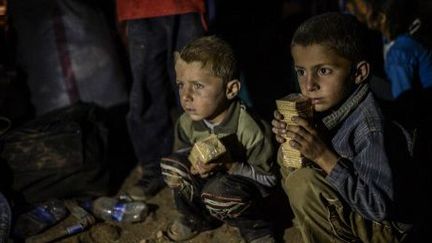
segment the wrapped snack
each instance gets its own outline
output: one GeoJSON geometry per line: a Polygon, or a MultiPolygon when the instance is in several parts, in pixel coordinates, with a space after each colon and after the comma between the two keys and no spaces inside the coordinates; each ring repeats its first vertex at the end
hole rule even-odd
{"type": "MultiPolygon", "coordinates": [[[[277,109],[284,117],[284,121],[289,125],[297,125],[292,120],[292,116],[297,116],[305,118],[311,120],[313,113],[313,106],[310,99],[300,94],[294,93],[280,99],[276,100],[277,109]]],[[[282,154],[283,160],[283,165],[288,167],[297,168],[302,167],[303,163],[303,159],[299,151],[291,147],[288,142],[289,140],[287,137],[287,141],[281,145],[282,154]]]]}
{"type": "Polygon", "coordinates": [[[196,142],[192,148],[190,154],[188,158],[191,162],[193,164],[197,162],[198,161],[202,161],[203,163],[207,163],[213,160],[218,158],[227,152],[225,147],[215,134],[211,134],[211,135],[204,139],[196,142]]]}

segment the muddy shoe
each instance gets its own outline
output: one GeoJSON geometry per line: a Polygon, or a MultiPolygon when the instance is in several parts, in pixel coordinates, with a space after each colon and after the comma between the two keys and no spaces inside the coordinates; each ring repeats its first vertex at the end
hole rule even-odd
{"type": "Polygon", "coordinates": [[[187,225],[181,220],[176,220],[171,224],[169,225],[165,233],[165,236],[170,240],[175,242],[179,242],[191,239],[198,235],[201,231],[194,229],[187,225]]]}
{"type": "Polygon", "coordinates": [[[146,201],[153,197],[165,186],[165,182],[162,180],[162,176],[161,175],[153,174],[154,175],[146,174],[148,175],[143,175],[143,177],[133,186],[126,190],[126,194],[131,198],[134,200],[139,201],[146,201]]]}
{"type": "Polygon", "coordinates": [[[180,217],[173,222],[173,223],[169,225],[164,233],[166,240],[177,242],[185,241],[193,238],[202,232],[215,229],[222,225],[224,223],[218,220],[202,221],[196,221],[192,219],[188,219],[184,217],[180,217]]]}

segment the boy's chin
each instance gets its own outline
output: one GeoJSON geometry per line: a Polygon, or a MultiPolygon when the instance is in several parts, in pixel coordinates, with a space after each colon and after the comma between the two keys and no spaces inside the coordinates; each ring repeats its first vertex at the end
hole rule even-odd
{"type": "Polygon", "coordinates": [[[315,107],[314,110],[315,113],[321,113],[327,111],[328,109],[323,108],[319,108],[315,107]]]}
{"type": "Polygon", "coordinates": [[[204,117],[192,114],[187,113],[191,120],[194,121],[200,121],[204,119],[204,117]]]}
{"type": "Polygon", "coordinates": [[[331,107],[326,106],[328,105],[317,104],[315,105],[314,106],[314,112],[320,113],[325,112],[331,109],[329,108],[331,107]]]}

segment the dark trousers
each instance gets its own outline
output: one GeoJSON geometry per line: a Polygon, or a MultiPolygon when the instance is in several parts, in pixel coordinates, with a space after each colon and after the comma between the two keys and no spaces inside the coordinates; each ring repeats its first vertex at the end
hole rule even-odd
{"type": "Polygon", "coordinates": [[[188,14],[127,21],[128,44],[133,83],[130,93],[130,108],[127,118],[128,129],[137,159],[143,165],[158,164],[160,157],[171,153],[173,140],[173,125],[171,120],[170,111],[178,105],[175,84],[173,53],[190,41],[204,34],[204,30],[201,23],[199,14],[192,13],[188,14]]]}
{"type": "Polygon", "coordinates": [[[188,224],[193,227],[197,225],[202,225],[210,227],[216,223],[215,221],[221,221],[238,228],[243,237],[248,241],[255,239],[268,234],[272,233],[272,225],[270,220],[266,214],[267,210],[264,206],[262,193],[266,191],[267,194],[269,189],[248,178],[237,175],[230,175],[224,172],[218,172],[206,178],[201,178],[190,173],[190,164],[186,158],[179,156],[170,156],[172,157],[162,159],[161,165],[163,178],[168,186],[173,189],[177,209],[187,220],[188,224]]]}

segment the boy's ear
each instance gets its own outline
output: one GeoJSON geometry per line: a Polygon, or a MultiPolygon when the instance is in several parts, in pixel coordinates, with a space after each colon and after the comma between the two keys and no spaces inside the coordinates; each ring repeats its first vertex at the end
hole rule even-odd
{"type": "Polygon", "coordinates": [[[180,57],[180,53],[177,51],[175,51],[174,54],[174,63],[176,63],[180,57]]]}
{"type": "Polygon", "coordinates": [[[239,91],[240,91],[241,85],[240,81],[236,79],[229,81],[226,86],[226,96],[228,100],[230,100],[234,98],[238,95],[239,91]]]}
{"type": "Polygon", "coordinates": [[[366,61],[359,61],[361,62],[357,63],[356,68],[354,75],[354,79],[356,84],[359,84],[366,80],[368,78],[370,71],[370,64],[366,61]]]}

